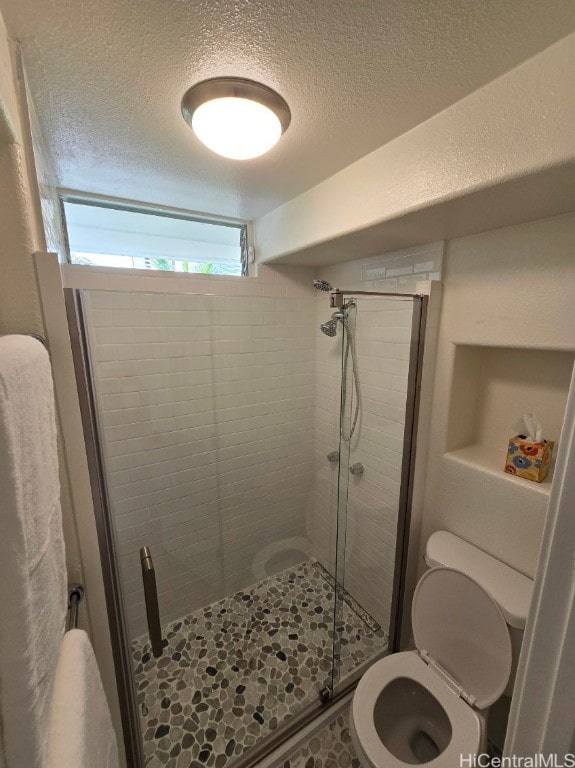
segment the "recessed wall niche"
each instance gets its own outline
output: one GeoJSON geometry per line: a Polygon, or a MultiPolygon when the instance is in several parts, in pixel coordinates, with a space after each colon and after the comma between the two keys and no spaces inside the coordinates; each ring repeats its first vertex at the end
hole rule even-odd
{"type": "MultiPolygon", "coordinates": [[[[522,430],[521,415],[527,412],[536,412],[543,427],[545,439],[559,440],[574,361],[573,352],[546,350],[484,346],[456,345],[449,409],[446,449],[450,457],[481,467],[491,472],[498,471],[503,475],[508,439],[522,430]]],[[[552,473],[542,485],[508,476],[510,480],[529,484],[535,490],[548,490],[552,473]]]]}

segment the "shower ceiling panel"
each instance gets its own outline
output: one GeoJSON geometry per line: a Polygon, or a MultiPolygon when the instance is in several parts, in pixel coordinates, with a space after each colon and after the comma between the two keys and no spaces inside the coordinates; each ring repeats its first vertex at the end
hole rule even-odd
{"type": "Polygon", "coordinates": [[[291,3],[157,0],[104,0],[98,3],[76,3],[69,0],[2,0],[0,7],[11,35],[22,44],[32,96],[63,187],[250,219],[262,215],[435,114],[575,30],[575,6],[571,0],[508,0],[413,3],[396,0],[359,2],[295,0],[291,3]],[[243,163],[219,158],[200,145],[180,116],[180,100],[186,89],[200,80],[225,75],[252,78],[275,89],[289,102],[293,121],[282,141],[267,156],[243,163]]]}

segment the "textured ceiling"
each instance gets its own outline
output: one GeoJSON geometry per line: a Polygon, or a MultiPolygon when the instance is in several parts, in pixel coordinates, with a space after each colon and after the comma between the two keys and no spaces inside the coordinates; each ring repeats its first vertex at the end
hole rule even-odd
{"type": "Polygon", "coordinates": [[[572,0],[379,0],[63,0],[0,0],[0,7],[11,34],[22,43],[32,94],[63,187],[251,219],[269,211],[446,107],[574,30],[575,4],[572,0]],[[258,80],[278,90],[290,103],[293,123],[278,145],[267,155],[245,163],[218,158],[198,142],[180,115],[180,97],[192,83],[219,75],[234,75],[258,80]]]}

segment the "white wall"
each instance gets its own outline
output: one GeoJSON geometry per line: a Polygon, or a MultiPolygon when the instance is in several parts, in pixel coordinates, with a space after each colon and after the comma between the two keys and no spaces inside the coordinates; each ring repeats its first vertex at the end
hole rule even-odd
{"type": "Polygon", "coordinates": [[[239,296],[254,297],[261,296],[277,298],[303,298],[317,295],[312,286],[314,270],[306,267],[256,265],[257,271],[252,277],[254,266],[250,266],[250,277],[246,278],[201,274],[188,274],[163,271],[114,268],[62,264],[61,268],[63,285],[68,288],[90,288],[102,290],[127,291],[137,291],[205,294],[221,296],[239,296]]]}
{"type": "MultiPolygon", "coordinates": [[[[67,568],[69,581],[82,581],[86,588],[86,598],[79,613],[79,625],[91,634],[120,747],[122,743],[122,730],[106,615],[98,553],[95,544],[95,527],[92,519],[91,568],[85,570],[77,535],[75,503],[78,497],[71,486],[63,426],[77,402],[71,365],[65,370],[70,388],[65,402],[69,413],[62,413],[61,369],[55,370],[55,361],[70,353],[66,324],[60,324],[57,334],[47,315],[46,296],[38,282],[33,253],[46,249],[27,109],[26,98],[18,65],[16,48],[10,40],[0,16],[0,185],[3,195],[0,211],[0,263],[3,269],[0,284],[0,333],[37,333],[48,339],[54,376],[58,422],[58,439],[61,497],[67,568]]],[[[52,282],[49,288],[49,314],[63,310],[61,288],[52,282]]],[[[81,431],[76,431],[75,447],[80,463],[84,448],[81,431]]],[[[91,514],[91,500],[89,495],[83,509],[84,514],[91,514]]]]}
{"type": "Polygon", "coordinates": [[[513,436],[518,418],[525,409],[541,411],[547,427],[546,437],[557,440],[567,391],[570,360],[551,350],[575,351],[575,303],[572,296],[575,283],[575,214],[570,214],[451,241],[447,244],[432,421],[430,437],[422,539],[422,548],[432,531],[445,528],[529,576],[534,576],[550,488],[504,474],[506,435],[513,436]],[[457,421],[456,408],[464,408],[459,418],[472,426],[461,444],[462,432],[449,438],[450,402],[453,406],[452,419],[457,421]],[[556,377],[550,384],[537,368],[546,363],[546,355],[551,355],[556,377]],[[478,388],[483,398],[470,403],[466,392],[477,385],[476,376],[489,376],[478,388]],[[465,349],[468,344],[474,362],[456,366],[457,355],[465,349]],[[509,383],[516,376],[529,378],[529,387],[518,381],[516,399],[509,383]],[[498,348],[483,359],[482,346],[498,348]],[[474,419],[470,421],[466,410],[473,408],[474,419]],[[505,348],[523,350],[505,355],[505,348]]]}
{"type": "Polygon", "coordinates": [[[24,70],[22,76],[24,80],[27,100],[31,146],[34,158],[37,181],[39,203],[41,211],[45,242],[45,250],[51,253],[56,253],[60,262],[65,260],[65,239],[61,215],[57,176],[50,153],[31,98],[24,70]]]}
{"type": "MultiPolygon", "coordinates": [[[[45,337],[46,330],[32,254],[46,249],[29,124],[26,97],[21,79],[23,75],[19,68],[16,48],[8,36],[0,16],[0,125],[4,125],[0,133],[0,183],[4,192],[0,213],[0,261],[2,265],[2,279],[0,283],[0,333],[37,333],[45,337]]],[[[82,581],[83,574],[65,458],[62,449],[61,429],[59,424],[60,478],[67,565],[70,581],[82,581]]],[[[82,618],[85,628],[90,629],[85,613],[82,618]]]]}
{"type": "Polygon", "coordinates": [[[265,261],[281,258],[295,263],[320,264],[362,256],[469,233],[572,210],[575,203],[572,166],[575,155],[575,135],[572,129],[575,113],[575,93],[571,85],[575,76],[575,34],[570,35],[438,114],[256,221],[256,242],[259,258],[265,261]]]}
{"type": "Polygon", "coordinates": [[[42,332],[43,326],[32,258],[33,251],[44,247],[39,211],[35,205],[35,193],[30,184],[30,165],[33,161],[28,151],[22,100],[13,45],[7,34],[3,21],[0,16],[0,179],[2,184],[3,196],[0,212],[0,254],[3,278],[0,282],[0,327],[3,332],[42,332]]]}

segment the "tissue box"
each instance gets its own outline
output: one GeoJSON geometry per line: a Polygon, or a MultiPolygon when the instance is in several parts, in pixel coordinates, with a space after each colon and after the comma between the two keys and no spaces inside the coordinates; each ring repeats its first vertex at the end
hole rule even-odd
{"type": "Polygon", "coordinates": [[[526,440],[524,435],[519,435],[509,440],[505,472],[537,482],[542,482],[548,474],[554,445],[554,441],[533,442],[526,440]]]}

